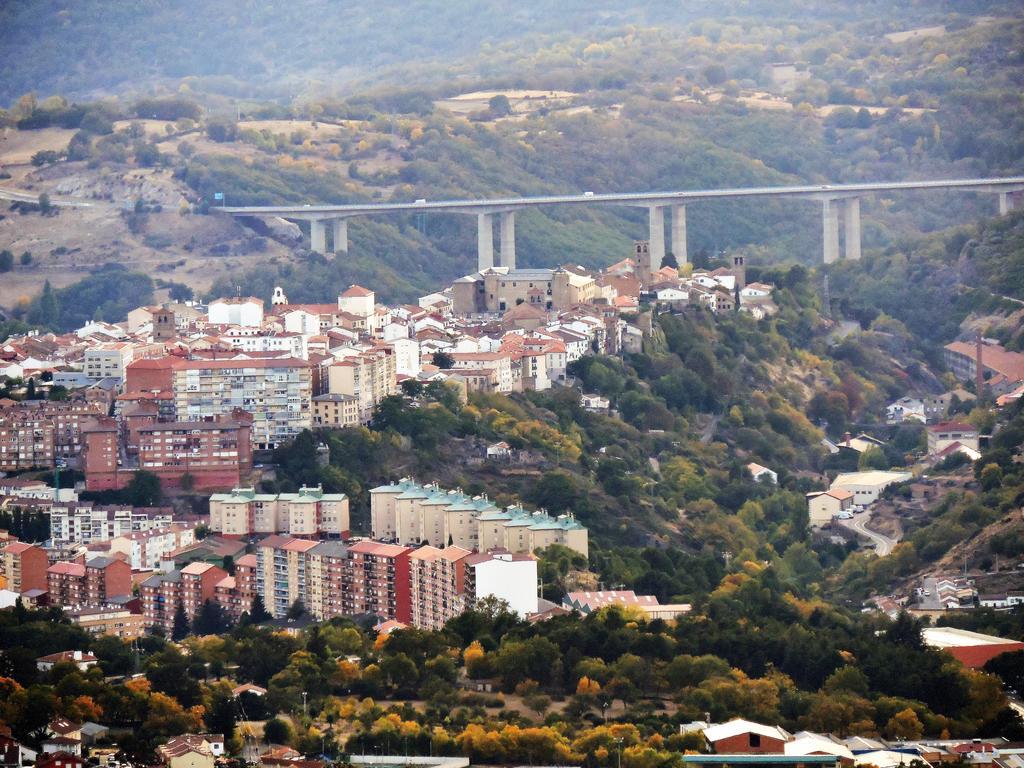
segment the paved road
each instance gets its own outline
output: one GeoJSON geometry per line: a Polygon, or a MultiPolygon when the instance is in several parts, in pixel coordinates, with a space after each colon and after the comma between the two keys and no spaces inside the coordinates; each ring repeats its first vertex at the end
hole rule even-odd
{"type": "Polygon", "coordinates": [[[709,444],[713,438],[721,418],[719,414],[714,414],[703,431],[700,438],[700,442],[703,444],[709,444]]]}
{"type": "MultiPolygon", "coordinates": [[[[0,188],[0,199],[16,202],[38,203],[39,194],[4,188],[0,188]]],[[[51,197],[51,205],[58,207],[93,207],[94,203],[87,201],[68,198],[61,198],[51,197]]]]}
{"type": "Polygon", "coordinates": [[[871,518],[871,512],[855,513],[853,519],[839,520],[840,524],[867,538],[875,544],[876,554],[881,557],[888,556],[899,541],[866,527],[871,518]]]}
{"type": "Polygon", "coordinates": [[[288,218],[320,218],[332,215],[346,216],[406,211],[446,211],[456,213],[490,213],[542,205],[569,205],[614,204],[632,206],[668,205],[720,199],[804,197],[809,198],[832,199],[863,194],[904,190],[957,190],[995,193],[1024,190],[1024,177],[984,179],[958,179],[830,185],[809,185],[677,191],[556,195],[478,200],[451,200],[393,203],[373,203],[326,205],[297,205],[225,207],[220,210],[233,215],[280,216],[288,218]]]}

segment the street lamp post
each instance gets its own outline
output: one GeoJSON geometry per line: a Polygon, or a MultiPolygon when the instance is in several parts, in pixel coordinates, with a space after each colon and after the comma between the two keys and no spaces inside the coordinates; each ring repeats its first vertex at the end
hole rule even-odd
{"type": "Polygon", "coordinates": [[[622,738],[616,738],[615,740],[617,747],[617,768],[621,768],[621,761],[622,747],[621,747],[623,740],[622,738]]]}
{"type": "Polygon", "coordinates": [[[303,690],[302,694],[303,702],[303,713],[304,719],[307,715],[307,692],[303,690]]]}

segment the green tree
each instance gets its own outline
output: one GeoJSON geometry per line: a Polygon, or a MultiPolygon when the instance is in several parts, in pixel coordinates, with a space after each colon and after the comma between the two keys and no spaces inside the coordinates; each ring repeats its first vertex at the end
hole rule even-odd
{"type": "Polygon", "coordinates": [[[0,253],[0,273],[8,272],[12,270],[14,265],[14,257],[12,252],[8,250],[2,250],[0,253]]]}
{"type": "Polygon", "coordinates": [[[180,601],[176,607],[173,618],[172,631],[171,636],[173,640],[180,641],[189,635],[190,629],[190,624],[182,603],[180,601]]]}
{"type": "Polygon", "coordinates": [[[432,354],[432,364],[441,369],[450,369],[454,367],[455,359],[448,353],[442,351],[438,351],[432,354]]]}
{"type": "Polygon", "coordinates": [[[497,94],[490,98],[488,104],[488,111],[492,117],[503,117],[512,114],[512,108],[508,97],[504,94],[497,94]]]}
{"type": "Polygon", "coordinates": [[[125,490],[129,501],[135,507],[152,507],[159,506],[163,500],[163,494],[161,482],[158,476],[151,472],[139,469],[133,476],[125,490]]]}
{"type": "Polygon", "coordinates": [[[44,192],[39,194],[38,199],[38,205],[41,212],[44,216],[51,214],[54,210],[49,195],[44,192]]]}
{"type": "Polygon", "coordinates": [[[19,261],[22,266],[27,266],[31,265],[33,259],[32,252],[26,251],[21,254],[19,261]]]}
{"type": "Polygon", "coordinates": [[[291,726],[287,721],[275,717],[264,724],[264,739],[271,744],[290,744],[294,739],[294,732],[291,726]]]}
{"type": "Polygon", "coordinates": [[[297,619],[302,617],[306,612],[305,606],[301,599],[296,599],[289,608],[286,614],[286,619],[297,619]]]}

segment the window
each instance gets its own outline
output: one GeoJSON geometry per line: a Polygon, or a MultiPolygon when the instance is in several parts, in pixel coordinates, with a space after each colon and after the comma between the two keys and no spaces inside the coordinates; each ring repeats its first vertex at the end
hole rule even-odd
{"type": "Polygon", "coordinates": [[[761,746],[761,738],[760,734],[750,733],[749,736],[749,745],[753,748],[757,748],[761,746]]]}

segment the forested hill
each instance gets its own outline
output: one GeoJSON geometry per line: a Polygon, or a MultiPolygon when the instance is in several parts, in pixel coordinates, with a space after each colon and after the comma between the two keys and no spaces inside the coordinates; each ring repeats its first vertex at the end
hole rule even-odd
{"type": "Polygon", "coordinates": [[[941,21],[947,13],[1013,13],[1014,2],[946,2],[931,0],[903,3],[792,0],[744,2],[672,2],[623,3],[616,0],[565,0],[561,2],[494,0],[430,0],[414,3],[386,0],[370,4],[327,0],[227,0],[214,4],[191,0],[144,0],[115,4],[99,0],[0,3],[0,103],[29,90],[75,95],[103,90],[138,90],[146,81],[190,76],[222,78],[221,88],[241,94],[274,91],[283,98],[295,93],[296,83],[310,77],[339,81],[366,76],[385,66],[411,62],[444,62],[525,38],[551,38],[553,30],[600,39],[610,30],[632,27],[678,27],[702,18],[736,18],[745,25],[764,19],[801,25],[837,20],[884,19],[865,28],[876,33],[941,21]]]}

